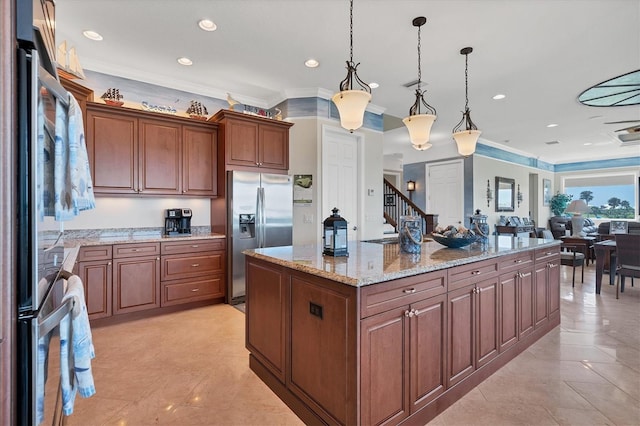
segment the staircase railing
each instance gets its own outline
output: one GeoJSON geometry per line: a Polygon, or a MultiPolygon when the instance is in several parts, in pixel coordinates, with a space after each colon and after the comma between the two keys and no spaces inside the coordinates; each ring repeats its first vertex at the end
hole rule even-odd
{"type": "Polygon", "coordinates": [[[424,235],[430,234],[435,228],[438,222],[438,214],[428,214],[423,211],[392,184],[386,179],[384,179],[383,186],[383,215],[386,221],[393,226],[398,231],[400,216],[408,215],[417,216],[421,219],[421,227],[424,235]]]}

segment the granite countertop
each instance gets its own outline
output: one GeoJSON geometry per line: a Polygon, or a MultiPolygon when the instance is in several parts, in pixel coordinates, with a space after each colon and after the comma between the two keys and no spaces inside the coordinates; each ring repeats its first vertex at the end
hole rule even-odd
{"type": "Polygon", "coordinates": [[[102,229],[74,230],[68,230],[64,231],[64,243],[65,249],[70,249],[75,247],[84,246],[147,242],[160,242],[207,239],[225,238],[225,235],[210,232],[210,227],[202,227],[192,227],[192,232],[191,236],[167,236],[163,235],[163,228],[124,228],[102,229]]]}
{"type": "Polygon", "coordinates": [[[489,243],[484,246],[477,244],[458,249],[447,248],[434,241],[429,241],[422,244],[420,255],[400,253],[399,244],[381,244],[350,241],[348,247],[349,257],[322,256],[322,246],[318,244],[253,249],[242,252],[246,255],[346,284],[358,287],[448,268],[473,262],[543,247],[559,246],[560,241],[506,236],[489,237],[489,243]]]}

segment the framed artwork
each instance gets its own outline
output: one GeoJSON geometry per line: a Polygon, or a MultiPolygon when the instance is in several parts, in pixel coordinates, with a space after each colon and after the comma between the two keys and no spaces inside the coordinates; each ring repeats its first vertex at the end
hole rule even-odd
{"type": "Polygon", "coordinates": [[[627,234],[628,232],[628,222],[626,221],[620,221],[612,220],[610,223],[610,234],[627,234]]]}
{"type": "Polygon", "coordinates": [[[300,205],[307,205],[313,203],[313,176],[310,174],[298,174],[294,175],[293,184],[293,203],[300,205]]]}
{"type": "Polygon", "coordinates": [[[552,195],[551,192],[551,180],[547,179],[543,179],[543,205],[545,206],[549,206],[552,195]]]}
{"type": "Polygon", "coordinates": [[[395,196],[392,194],[385,194],[384,203],[385,206],[395,206],[395,196]]]}
{"type": "Polygon", "coordinates": [[[508,219],[508,224],[511,226],[522,226],[522,224],[518,216],[509,216],[508,219]]]}

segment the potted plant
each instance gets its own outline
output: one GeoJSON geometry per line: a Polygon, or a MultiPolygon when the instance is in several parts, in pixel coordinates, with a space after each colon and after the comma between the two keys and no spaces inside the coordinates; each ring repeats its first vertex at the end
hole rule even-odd
{"type": "Polygon", "coordinates": [[[558,193],[551,197],[550,204],[550,208],[552,212],[555,216],[561,216],[564,212],[568,203],[572,200],[572,195],[558,193]]]}

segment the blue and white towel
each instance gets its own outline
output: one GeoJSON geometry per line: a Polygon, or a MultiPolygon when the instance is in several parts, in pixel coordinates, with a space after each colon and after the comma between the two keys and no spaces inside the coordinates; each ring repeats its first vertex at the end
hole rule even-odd
{"type": "Polygon", "coordinates": [[[84,295],[83,284],[79,277],[74,275],[67,282],[67,288],[63,298],[63,302],[71,298],[74,306],[71,315],[67,315],[60,323],[60,363],[63,412],[65,416],[72,415],[76,393],[85,398],[92,396],[96,393],[91,367],[91,359],[95,358],[95,354],[84,295]]]}
{"type": "MultiPolygon", "coordinates": [[[[40,424],[44,419],[45,397],[45,386],[48,374],[48,359],[50,343],[54,330],[53,330],[40,338],[38,342],[37,359],[36,384],[36,414],[37,424],[40,424]]],[[[42,294],[46,291],[48,283],[47,279],[43,278],[38,284],[39,294],[42,294]]],[[[52,305],[50,301],[45,305],[41,306],[41,309],[48,311],[52,309],[52,305]]]]}
{"type": "MultiPolygon", "coordinates": [[[[48,149],[48,139],[44,126],[42,131],[38,130],[39,156],[43,156],[39,163],[43,165],[43,189],[40,193],[44,199],[42,203],[43,207],[42,211],[44,216],[54,216],[57,221],[64,221],[73,219],[81,211],[95,208],[95,202],[84,133],[81,109],[74,97],[68,92],[68,109],[58,100],[56,106],[55,139],[53,143],[53,150],[48,149]],[[53,174],[53,191],[51,194],[48,182],[53,174]],[[52,172],[48,169],[52,164],[52,172]]],[[[44,120],[43,114],[39,111],[38,115],[44,120]]]]}

